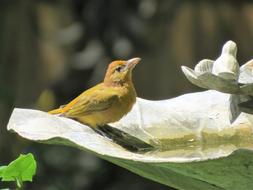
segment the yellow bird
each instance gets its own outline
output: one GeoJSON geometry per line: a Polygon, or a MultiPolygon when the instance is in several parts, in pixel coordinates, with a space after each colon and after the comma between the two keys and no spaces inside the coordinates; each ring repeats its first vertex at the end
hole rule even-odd
{"type": "Polygon", "coordinates": [[[82,123],[90,126],[94,128],[102,126],[108,123],[115,122],[119,120],[131,110],[133,106],[136,101],[136,92],[134,86],[132,82],[132,71],[135,66],[140,62],[141,58],[134,58],[127,61],[114,61],[109,65],[103,82],[85,91],[73,100],[67,104],[55,110],[49,111],[50,114],[58,114],[58,115],[77,120],[82,123]]]}

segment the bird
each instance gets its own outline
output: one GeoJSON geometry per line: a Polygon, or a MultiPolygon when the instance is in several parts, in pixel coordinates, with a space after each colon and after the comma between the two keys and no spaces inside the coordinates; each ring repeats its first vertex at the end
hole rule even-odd
{"type": "Polygon", "coordinates": [[[230,40],[223,45],[222,52],[220,56],[217,60],[214,61],[212,71],[213,74],[219,76],[224,79],[237,82],[239,74],[239,65],[236,59],[237,49],[236,43],[230,40]]]}
{"type": "Polygon", "coordinates": [[[70,118],[78,121],[84,124],[89,126],[94,129],[100,127],[109,123],[115,122],[119,120],[131,110],[136,101],[136,91],[134,85],[132,81],[132,72],[135,66],[140,62],[140,58],[136,57],[128,60],[119,60],[111,62],[108,67],[103,81],[87,90],[82,93],[67,104],[57,109],[52,110],[47,113],[64,117],[70,118]]]}

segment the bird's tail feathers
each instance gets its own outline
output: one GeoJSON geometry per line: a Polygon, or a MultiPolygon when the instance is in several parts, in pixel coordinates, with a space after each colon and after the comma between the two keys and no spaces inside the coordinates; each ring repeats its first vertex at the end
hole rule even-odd
{"type": "Polygon", "coordinates": [[[61,108],[57,108],[59,109],[55,109],[48,112],[50,114],[55,115],[59,115],[63,114],[63,109],[61,108]]]}

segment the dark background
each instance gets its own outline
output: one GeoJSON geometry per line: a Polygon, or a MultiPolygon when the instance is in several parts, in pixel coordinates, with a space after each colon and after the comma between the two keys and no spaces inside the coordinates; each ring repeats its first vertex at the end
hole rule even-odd
{"type": "MultiPolygon", "coordinates": [[[[13,108],[17,107],[38,109],[46,111],[58,106],[67,102],[86,89],[101,81],[107,66],[114,59],[129,59],[133,57],[141,57],[142,61],[134,71],[134,82],[139,97],[150,99],[166,99],[190,92],[201,90],[189,83],[181,72],[180,65],[186,65],[192,67],[200,60],[204,58],[216,59],[219,55],[222,45],[228,40],[234,40],[238,46],[238,60],[241,65],[252,58],[253,22],[253,3],[249,1],[197,1],[163,0],[22,0],[0,0],[0,165],[6,164],[17,157],[20,153],[33,152],[38,162],[38,170],[33,183],[26,183],[26,189],[49,190],[66,190],[70,189],[99,190],[130,190],[149,189],[164,190],[169,188],[138,176],[87,153],[69,147],[46,145],[29,142],[17,136],[6,131],[6,124],[13,108]]],[[[13,184],[1,183],[0,188],[13,184]]]]}

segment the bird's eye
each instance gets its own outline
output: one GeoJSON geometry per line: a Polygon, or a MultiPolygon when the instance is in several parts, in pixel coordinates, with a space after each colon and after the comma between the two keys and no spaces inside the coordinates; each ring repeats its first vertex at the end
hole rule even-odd
{"type": "Polygon", "coordinates": [[[122,68],[122,66],[120,66],[115,69],[117,72],[121,72],[122,68]]]}

